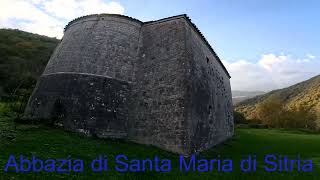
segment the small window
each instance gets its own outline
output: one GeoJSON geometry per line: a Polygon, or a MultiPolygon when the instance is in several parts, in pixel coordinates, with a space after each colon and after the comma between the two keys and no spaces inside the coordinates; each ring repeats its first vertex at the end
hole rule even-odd
{"type": "Polygon", "coordinates": [[[210,105],[209,104],[208,110],[208,114],[211,114],[212,110],[212,106],[210,105]]]}
{"type": "Polygon", "coordinates": [[[115,120],[117,120],[117,116],[116,112],[111,113],[113,114],[114,121],[115,120]]]}
{"type": "Polygon", "coordinates": [[[209,63],[209,59],[210,58],[206,57],[207,63],[209,63]]]}

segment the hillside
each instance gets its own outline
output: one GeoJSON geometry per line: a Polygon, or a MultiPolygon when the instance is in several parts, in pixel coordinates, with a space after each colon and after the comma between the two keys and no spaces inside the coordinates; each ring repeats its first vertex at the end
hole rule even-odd
{"type": "Polygon", "coordinates": [[[275,100],[284,106],[287,110],[296,110],[302,107],[308,110],[317,114],[318,116],[318,121],[320,118],[320,75],[317,76],[289,87],[282,89],[272,91],[263,95],[257,96],[253,98],[245,100],[237,104],[236,108],[235,106],[236,111],[243,113],[248,119],[256,119],[256,113],[258,105],[269,100],[275,100]]]}
{"type": "Polygon", "coordinates": [[[35,84],[37,79],[41,74],[54,49],[60,41],[57,39],[30,33],[18,30],[8,29],[0,29],[0,96],[7,95],[13,93],[17,88],[22,89],[32,90],[35,84]]]}

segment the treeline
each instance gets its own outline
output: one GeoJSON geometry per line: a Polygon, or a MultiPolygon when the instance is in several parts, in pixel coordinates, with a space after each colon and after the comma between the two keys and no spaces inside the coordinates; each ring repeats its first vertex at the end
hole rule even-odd
{"type": "Polygon", "coordinates": [[[248,123],[259,124],[265,127],[276,128],[301,128],[305,129],[318,130],[317,125],[317,114],[309,109],[302,107],[294,109],[289,109],[284,106],[281,102],[274,99],[269,99],[258,104],[255,110],[253,118],[247,120],[243,114],[236,112],[234,114],[235,123],[248,123]]]}

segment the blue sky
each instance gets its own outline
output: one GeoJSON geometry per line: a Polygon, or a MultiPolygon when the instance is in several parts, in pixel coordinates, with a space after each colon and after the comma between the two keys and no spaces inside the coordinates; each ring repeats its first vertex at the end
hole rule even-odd
{"type": "Polygon", "coordinates": [[[319,74],[320,70],[320,1],[313,0],[197,0],[126,0],[0,0],[0,27],[16,28],[53,37],[61,37],[63,27],[71,20],[79,16],[95,13],[114,13],[127,15],[145,21],[154,20],[179,14],[187,14],[198,27],[223,61],[231,75],[231,85],[233,90],[270,90],[285,87],[319,74]]]}
{"type": "Polygon", "coordinates": [[[260,58],[261,54],[268,53],[284,53],[295,54],[295,56],[303,57],[307,54],[312,53],[315,55],[320,55],[320,34],[320,1],[302,0],[232,0],[180,1],[165,0],[157,1],[143,0],[139,1],[120,1],[126,8],[125,14],[145,20],[151,20],[173,15],[185,13],[189,15],[192,20],[200,29],[222,59],[228,59],[232,60],[245,59],[252,61],[256,61],[260,58]]]}

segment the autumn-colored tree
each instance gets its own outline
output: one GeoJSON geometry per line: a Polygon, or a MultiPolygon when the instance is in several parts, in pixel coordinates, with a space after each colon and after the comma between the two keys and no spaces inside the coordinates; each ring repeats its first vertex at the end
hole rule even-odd
{"type": "Polygon", "coordinates": [[[280,102],[275,99],[270,99],[261,103],[257,106],[257,110],[255,115],[257,119],[261,121],[261,123],[262,123],[269,126],[270,127],[283,128],[297,128],[316,129],[316,122],[317,118],[316,114],[302,106],[296,109],[286,109],[280,102]]]}
{"type": "Polygon", "coordinates": [[[262,124],[264,124],[268,125],[272,127],[274,126],[274,124],[278,122],[278,117],[279,117],[281,113],[283,108],[281,103],[279,101],[275,100],[266,100],[258,105],[257,108],[255,116],[255,118],[260,120],[262,124]]]}

